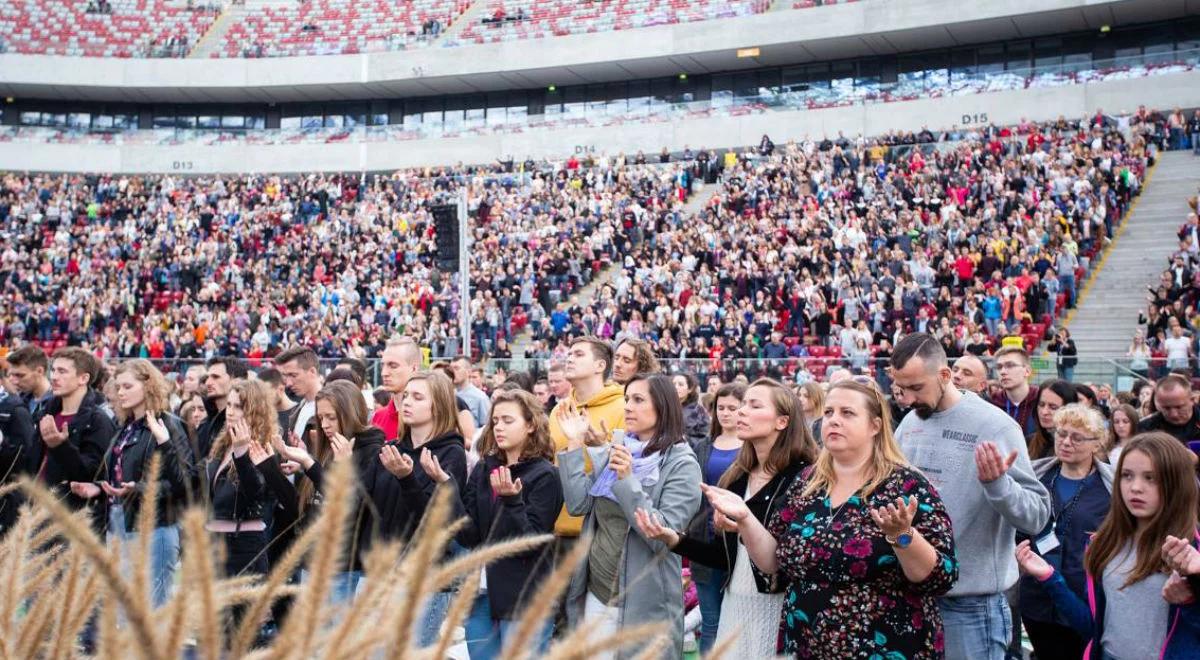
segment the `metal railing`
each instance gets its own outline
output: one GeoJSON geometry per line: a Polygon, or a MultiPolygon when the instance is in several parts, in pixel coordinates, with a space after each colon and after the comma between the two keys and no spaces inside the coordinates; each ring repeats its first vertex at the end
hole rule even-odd
{"type": "MultiPolygon", "coordinates": [[[[659,363],[664,373],[692,373],[703,382],[714,375],[726,383],[742,376],[751,381],[762,376],[795,383],[824,382],[837,370],[847,370],[851,375],[867,375],[886,390],[890,385],[889,360],[857,355],[793,356],[778,358],[730,359],[688,359],[660,358],[659,363]]],[[[1192,358],[1185,362],[1169,364],[1167,360],[1159,358],[1141,360],[1125,357],[1079,357],[1073,367],[1060,369],[1054,356],[1034,356],[1031,360],[1033,383],[1061,377],[1075,382],[1096,385],[1108,385],[1118,391],[1131,389],[1136,380],[1158,379],[1170,372],[1185,373],[1200,378],[1200,359],[1192,358]]],[[[537,378],[545,378],[550,365],[561,360],[541,358],[490,358],[478,364],[489,381],[518,372],[526,372],[537,378]]],[[[190,365],[204,365],[203,359],[162,359],[153,361],[164,373],[182,375],[190,365]]],[[[380,385],[380,359],[368,358],[364,360],[368,385],[380,385]]],[[[270,358],[243,358],[252,372],[271,366],[270,358]]],[[[321,370],[326,375],[340,364],[341,358],[320,358],[321,370]]],[[[427,356],[424,363],[427,368],[436,362],[449,362],[453,357],[427,356]]],[[[990,381],[996,379],[992,357],[983,357],[990,381]]],[[[112,358],[109,362],[119,362],[123,358],[112,358]]]]}

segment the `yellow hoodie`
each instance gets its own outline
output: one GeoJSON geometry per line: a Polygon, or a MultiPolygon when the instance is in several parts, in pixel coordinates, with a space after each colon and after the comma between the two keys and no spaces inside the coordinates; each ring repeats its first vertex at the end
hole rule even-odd
{"type": "MultiPolygon", "coordinates": [[[[599,429],[602,420],[610,432],[617,429],[624,429],[624,387],[616,383],[608,383],[586,403],[575,402],[577,406],[587,414],[592,424],[599,429]]],[[[569,515],[564,504],[555,524],[555,532],[556,536],[577,537],[581,532],[583,518],[569,515]]],[[[549,430],[557,452],[566,451],[568,442],[558,422],[556,413],[563,407],[568,405],[568,401],[559,401],[549,417],[549,430]]],[[[585,452],[585,463],[587,471],[591,470],[590,462],[585,452]]],[[[570,400],[574,400],[574,390],[570,400]]]]}

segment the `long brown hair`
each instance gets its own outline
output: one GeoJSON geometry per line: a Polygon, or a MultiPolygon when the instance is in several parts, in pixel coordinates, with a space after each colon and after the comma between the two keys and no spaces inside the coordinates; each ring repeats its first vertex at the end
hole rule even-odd
{"type": "Polygon", "coordinates": [[[1136,436],[1137,428],[1141,418],[1139,412],[1134,406],[1127,403],[1123,403],[1111,411],[1109,428],[1110,434],[1108,449],[1115,447],[1122,441],[1115,432],[1115,426],[1112,422],[1117,413],[1122,413],[1130,420],[1132,433],[1136,436]]]}
{"type": "MultiPolygon", "coordinates": [[[[789,418],[786,427],[779,431],[762,467],[767,474],[775,475],[790,465],[799,462],[812,465],[816,457],[817,449],[798,397],[785,386],[774,379],[760,378],[746,388],[746,392],[755,387],[767,388],[770,392],[770,399],[776,415],[789,418]]],[[[751,442],[744,442],[734,461],[719,480],[719,486],[725,488],[759,466],[757,454],[751,442]]]]}
{"type": "MultiPolygon", "coordinates": [[[[844,380],[832,385],[827,393],[826,400],[835,390],[844,389],[860,394],[869,417],[880,421],[880,430],[874,438],[872,456],[867,472],[866,480],[859,493],[861,497],[866,498],[889,478],[895,469],[909,464],[900,449],[893,435],[890,412],[890,408],[879,389],[875,385],[852,380],[844,380]]],[[[823,490],[831,490],[836,481],[832,455],[827,447],[823,447],[816,460],[812,476],[802,492],[806,496],[823,490]]]]}
{"type": "MultiPolygon", "coordinates": [[[[369,427],[365,402],[362,393],[352,382],[339,380],[325,384],[315,397],[314,403],[318,405],[323,401],[328,402],[333,408],[337,417],[340,434],[347,439],[351,439],[369,427]]],[[[314,439],[308,448],[315,461],[324,467],[328,466],[333,457],[332,442],[325,432],[319,420],[315,419],[315,431],[309,435],[314,439]]],[[[297,489],[299,508],[302,514],[313,498],[315,488],[311,479],[300,479],[297,489]]]]}
{"type": "Polygon", "coordinates": [[[673,445],[684,441],[684,429],[682,408],[671,377],[663,374],[648,374],[638,373],[626,383],[624,390],[627,398],[630,386],[643,381],[648,389],[648,396],[657,418],[652,438],[639,438],[647,443],[642,455],[646,457],[665,451],[673,445]]]}
{"type": "Polygon", "coordinates": [[[1135,544],[1136,562],[1121,588],[1139,581],[1153,574],[1169,571],[1159,552],[1168,534],[1191,541],[1196,535],[1200,495],[1195,474],[1195,456],[1173,437],[1163,432],[1142,433],[1130,439],[1121,454],[1116,470],[1117,477],[1108,514],[1093,537],[1084,557],[1085,569],[1093,576],[1100,576],[1107,565],[1119,555],[1127,544],[1135,544]],[[1158,488],[1159,509],[1146,524],[1142,532],[1138,534],[1138,521],[1127,506],[1121,493],[1124,466],[1128,457],[1137,451],[1145,454],[1152,463],[1158,488]]]}
{"type": "MultiPolygon", "coordinates": [[[[439,370],[417,372],[410,377],[406,388],[413,383],[421,381],[425,382],[429,391],[432,407],[432,419],[433,429],[429,437],[430,440],[452,433],[457,433],[459,429],[455,388],[451,379],[439,370]]],[[[404,438],[409,431],[404,425],[402,413],[399,417],[398,438],[404,438]]]]}
{"type": "MultiPolygon", "coordinates": [[[[273,439],[279,434],[278,414],[275,407],[275,391],[262,381],[238,379],[232,383],[230,391],[238,394],[244,417],[249,428],[252,440],[264,448],[270,447],[273,439]]],[[[230,425],[226,424],[213,444],[208,458],[219,461],[223,459],[231,444],[230,425]]]]}
{"type": "Polygon", "coordinates": [[[555,455],[555,445],[550,435],[548,418],[542,406],[535,396],[523,390],[501,390],[494,395],[491,402],[491,415],[476,445],[476,449],[480,457],[494,455],[504,458],[495,438],[494,429],[494,417],[499,404],[513,404],[517,406],[529,429],[529,434],[522,449],[520,460],[540,458],[553,462],[555,455]]]}
{"type": "Polygon", "coordinates": [[[739,402],[743,401],[747,387],[743,384],[737,382],[733,382],[722,385],[716,392],[708,406],[708,410],[711,422],[710,427],[709,440],[714,440],[724,432],[719,422],[717,415],[717,402],[722,398],[734,398],[739,402]]]}

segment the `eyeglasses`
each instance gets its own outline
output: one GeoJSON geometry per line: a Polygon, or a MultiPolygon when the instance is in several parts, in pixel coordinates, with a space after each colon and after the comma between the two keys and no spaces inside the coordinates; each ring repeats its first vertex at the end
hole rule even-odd
{"type": "Polygon", "coordinates": [[[1060,429],[1055,431],[1055,438],[1060,441],[1069,439],[1073,444],[1082,444],[1096,442],[1100,439],[1093,437],[1084,436],[1078,433],[1071,433],[1060,429]]]}

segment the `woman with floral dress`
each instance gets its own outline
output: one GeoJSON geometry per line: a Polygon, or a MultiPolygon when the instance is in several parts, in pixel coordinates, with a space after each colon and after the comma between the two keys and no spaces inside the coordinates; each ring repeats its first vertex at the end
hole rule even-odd
{"type": "Polygon", "coordinates": [[[883,396],[872,384],[844,380],[834,385],[827,396],[822,426],[823,447],[815,465],[793,487],[786,503],[765,527],[750,512],[742,498],[722,489],[704,486],[719,525],[735,525],[752,560],[765,574],[783,573],[789,584],[782,611],[778,652],[801,658],[882,658],[888,660],[939,658],[944,655],[942,624],[935,598],[949,590],[958,576],[950,520],[939,497],[923,475],[907,464],[891,433],[890,413],[883,396]]]}

